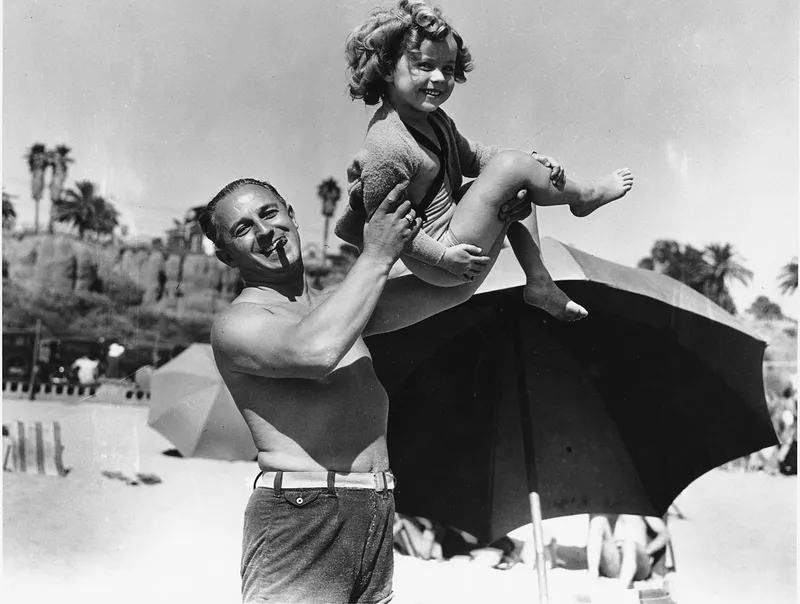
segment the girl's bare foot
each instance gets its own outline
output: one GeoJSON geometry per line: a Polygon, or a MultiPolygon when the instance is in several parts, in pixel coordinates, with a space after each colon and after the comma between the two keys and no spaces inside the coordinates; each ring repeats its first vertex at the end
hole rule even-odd
{"type": "Polygon", "coordinates": [[[587,216],[600,207],[624,196],[633,186],[633,175],[626,167],[615,171],[605,177],[586,184],[585,191],[581,196],[581,200],[569,206],[574,216],[583,217],[587,216]]]}
{"type": "Polygon", "coordinates": [[[588,316],[588,311],[580,305],[570,299],[555,283],[549,275],[536,278],[528,278],[523,290],[523,298],[527,304],[540,308],[557,319],[568,322],[582,319],[588,316]]]}

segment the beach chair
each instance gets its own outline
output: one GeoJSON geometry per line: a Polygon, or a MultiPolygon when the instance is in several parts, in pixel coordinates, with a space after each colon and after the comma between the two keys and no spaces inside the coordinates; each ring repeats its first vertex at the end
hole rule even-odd
{"type": "Polygon", "coordinates": [[[442,558],[441,546],[437,541],[437,531],[433,524],[427,519],[409,516],[402,514],[396,513],[394,524],[394,549],[400,553],[425,560],[438,559],[442,558]]]}
{"type": "Polygon", "coordinates": [[[18,421],[13,423],[3,425],[3,470],[5,471],[38,475],[59,476],[66,476],[69,470],[64,467],[63,460],[63,447],[61,437],[61,428],[59,422],[28,422],[18,421]]]}

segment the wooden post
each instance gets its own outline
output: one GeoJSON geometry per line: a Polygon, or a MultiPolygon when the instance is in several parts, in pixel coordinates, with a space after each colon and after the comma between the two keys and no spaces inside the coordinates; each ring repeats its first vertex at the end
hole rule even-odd
{"type": "Polygon", "coordinates": [[[29,380],[29,400],[35,400],[34,388],[36,383],[36,377],[38,365],[39,353],[39,349],[41,341],[41,333],[42,323],[40,319],[37,319],[34,335],[34,338],[32,354],[32,362],[29,380]]]}

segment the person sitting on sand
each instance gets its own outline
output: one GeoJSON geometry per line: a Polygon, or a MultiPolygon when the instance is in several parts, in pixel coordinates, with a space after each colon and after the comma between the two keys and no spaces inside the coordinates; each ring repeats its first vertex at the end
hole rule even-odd
{"type": "MultiPolygon", "coordinates": [[[[503,234],[504,225],[496,216],[499,205],[521,188],[539,206],[568,205],[574,215],[582,217],[628,193],[634,181],[629,169],[620,169],[594,182],[579,182],[567,179],[560,165],[549,157],[486,146],[464,137],[441,107],[451,96],[456,82],[463,83],[472,67],[471,56],[461,37],[436,8],[421,0],[401,0],[394,8],[374,11],[348,38],[346,45],[350,96],[371,105],[383,102],[369,123],[364,146],[348,168],[349,203],[335,230],[338,237],[360,247],[364,222],[397,182],[410,181],[408,194],[423,226],[402,258],[402,266],[424,281],[439,286],[456,286],[474,278],[484,270],[488,261],[486,253],[503,234]],[[462,177],[478,178],[462,189],[462,177]]],[[[522,291],[525,301],[564,321],[584,318],[588,312],[559,289],[544,266],[536,239],[536,217],[533,213],[528,219],[508,228],[508,238],[528,281],[522,291]]]]}
{"type": "Polygon", "coordinates": [[[599,514],[590,516],[589,533],[587,544],[587,559],[589,575],[595,580],[602,576],[618,580],[620,588],[627,589],[631,587],[634,581],[641,581],[651,577],[655,555],[665,549],[670,539],[666,524],[661,518],[622,514],[599,514]],[[649,540],[648,532],[655,536],[649,540]]]}

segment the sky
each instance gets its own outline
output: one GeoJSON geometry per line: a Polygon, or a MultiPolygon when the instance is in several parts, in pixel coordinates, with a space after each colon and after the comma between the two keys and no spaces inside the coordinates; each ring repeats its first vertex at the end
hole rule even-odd
{"type": "MultiPolygon", "coordinates": [[[[733,286],[733,296],[741,310],[763,293],[781,305],[785,313],[796,317],[797,296],[781,297],[777,280],[783,266],[798,254],[798,7],[796,3],[692,0],[530,2],[526,1],[444,0],[438,3],[473,53],[476,68],[443,106],[466,136],[487,143],[545,153],[558,159],[572,178],[589,180],[623,166],[632,169],[636,179],[632,193],[587,218],[577,219],[565,207],[540,209],[540,232],[608,260],[634,266],[660,238],[700,247],[731,242],[755,277],[749,286],[733,286]]],[[[66,184],[90,178],[143,239],[161,235],[191,207],[205,203],[229,181],[245,176],[270,180],[296,209],[304,240],[321,242],[323,225],[316,189],[321,180],[334,176],[344,189],[346,164],[359,149],[372,109],[350,100],[345,86],[344,40],[378,2],[306,0],[134,0],[85,0],[67,3],[30,1],[4,3],[2,185],[13,196],[21,224],[32,224],[34,214],[25,151],[33,142],[70,145],[74,159],[66,184]]],[[[46,220],[50,200],[43,199],[40,220],[46,220]]]]}

